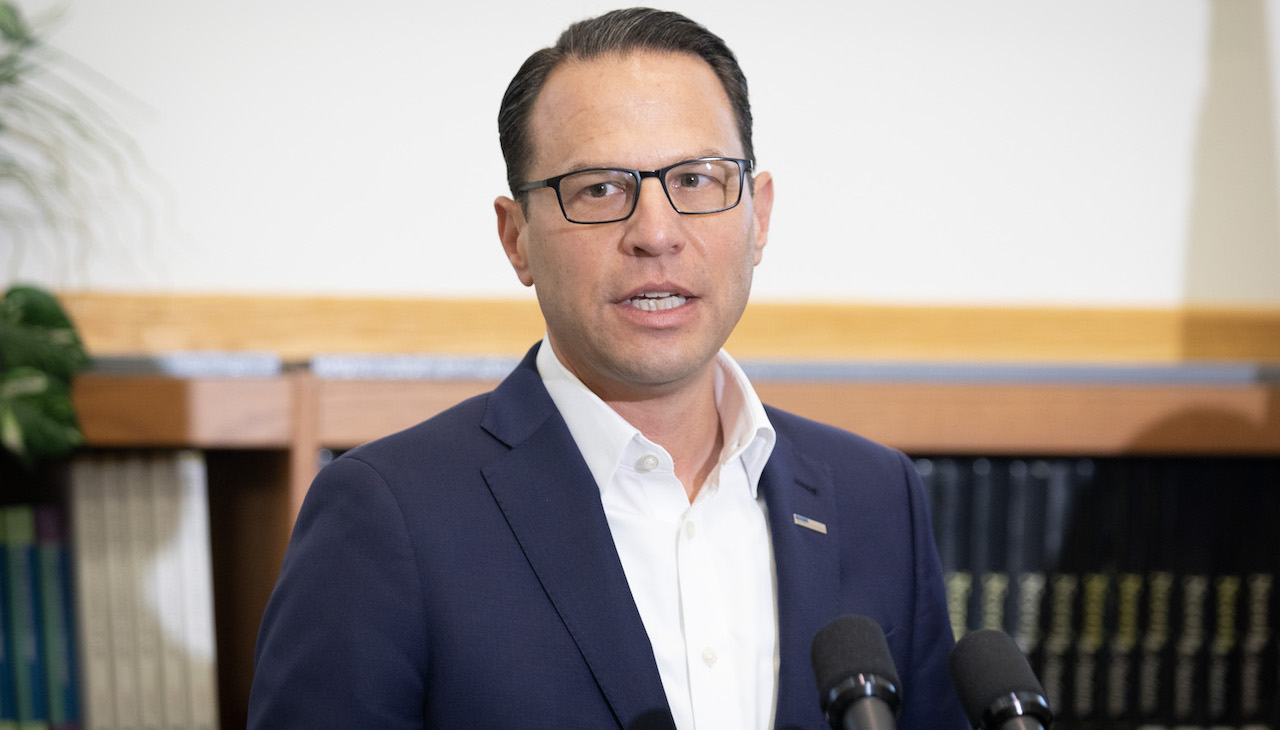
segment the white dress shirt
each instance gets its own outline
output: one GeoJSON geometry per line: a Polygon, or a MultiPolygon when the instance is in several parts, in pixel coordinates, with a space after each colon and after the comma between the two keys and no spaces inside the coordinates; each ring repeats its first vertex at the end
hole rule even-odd
{"type": "Polygon", "coordinates": [[[604,511],[634,599],[652,645],[666,695],[678,730],[767,730],[773,723],[779,657],[777,634],[775,574],[765,501],[757,493],[760,475],[777,439],[756,393],[736,362],[722,350],[716,360],[715,396],[725,442],[719,460],[691,504],[668,452],[622,418],[561,364],[545,337],[536,359],[541,378],[566,423],[600,489],[604,511]]]}

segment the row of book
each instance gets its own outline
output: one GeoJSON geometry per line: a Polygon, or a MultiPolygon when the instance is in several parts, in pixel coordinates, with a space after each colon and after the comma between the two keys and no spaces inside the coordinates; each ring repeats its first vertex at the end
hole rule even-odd
{"type": "Polygon", "coordinates": [[[72,465],[69,500],[73,540],[83,684],[83,725],[86,730],[215,730],[218,726],[215,636],[206,469],[202,453],[190,450],[88,454],[77,456],[72,465]]]}
{"type": "Polygon", "coordinates": [[[1280,565],[1280,459],[1133,458],[1099,459],[918,458],[916,462],[931,500],[935,534],[945,576],[950,613],[956,638],[982,627],[1006,631],[1017,641],[1043,684],[1060,730],[1194,727],[1253,728],[1280,727],[1279,605],[1273,584],[1280,565]]]}
{"type": "Polygon", "coordinates": [[[57,506],[20,504],[0,507],[0,730],[47,728],[58,730],[75,727],[79,716],[73,594],[64,515],[57,506]]]}
{"type": "Polygon", "coordinates": [[[84,453],[72,459],[64,494],[52,504],[3,506],[7,556],[6,641],[0,675],[0,730],[217,730],[218,710],[212,576],[205,464],[201,452],[179,451],[84,453]]]}

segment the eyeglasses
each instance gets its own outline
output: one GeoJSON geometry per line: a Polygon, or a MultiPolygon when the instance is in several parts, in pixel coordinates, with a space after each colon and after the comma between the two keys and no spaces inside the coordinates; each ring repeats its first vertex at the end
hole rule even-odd
{"type": "Polygon", "coordinates": [[[745,175],[753,168],[753,162],[745,159],[709,157],[679,162],[658,170],[645,171],[616,168],[595,168],[580,170],[518,186],[517,191],[522,193],[541,188],[550,188],[555,191],[564,217],[572,223],[589,224],[617,222],[629,218],[636,209],[641,182],[646,178],[658,178],[671,205],[679,214],[698,215],[716,213],[733,208],[740,202],[745,175]]]}

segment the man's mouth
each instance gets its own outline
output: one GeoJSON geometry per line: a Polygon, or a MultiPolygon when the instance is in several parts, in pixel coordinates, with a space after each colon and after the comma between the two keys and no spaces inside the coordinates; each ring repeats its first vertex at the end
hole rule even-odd
{"type": "Polygon", "coordinates": [[[684,296],[671,292],[648,292],[635,296],[628,300],[634,307],[648,311],[659,311],[674,308],[682,305],[688,300],[684,296]]]}

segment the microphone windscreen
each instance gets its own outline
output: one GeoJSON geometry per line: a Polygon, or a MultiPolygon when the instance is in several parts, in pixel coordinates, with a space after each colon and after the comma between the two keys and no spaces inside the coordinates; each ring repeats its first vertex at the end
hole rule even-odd
{"type": "Polygon", "coordinates": [[[820,691],[825,703],[830,690],[845,679],[858,674],[871,674],[896,686],[900,684],[892,657],[883,630],[878,623],[868,617],[856,615],[845,615],[835,619],[818,631],[813,640],[811,650],[811,660],[820,691]]]}
{"type": "Polygon", "coordinates": [[[1043,695],[1044,691],[1021,650],[1010,636],[998,630],[984,629],[966,634],[957,644],[950,658],[949,667],[951,676],[961,702],[972,724],[976,726],[994,702],[1013,693],[1028,693],[1043,695]]]}

